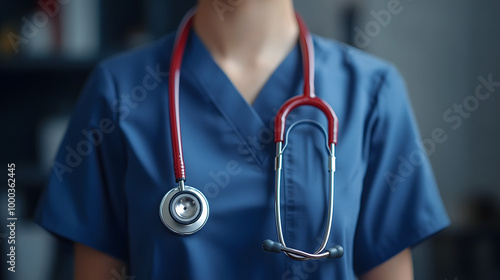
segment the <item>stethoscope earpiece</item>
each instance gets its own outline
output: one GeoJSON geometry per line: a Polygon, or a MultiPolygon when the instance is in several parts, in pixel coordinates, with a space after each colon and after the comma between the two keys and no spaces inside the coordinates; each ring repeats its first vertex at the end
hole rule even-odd
{"type": "Polygon", "coordinates": [[[335,245],[335,246],[326,250],[328,253],[329,251],[329,258],[341,258],[343,256],[344,252],[344,251],[343,247],[339,245],[335,245]]]}
{"type": "Polygon", "coordinates": [[[282,250],[283,246],[281,243],[273,241],[269,239],[267,239],[263,242],[262,246],[264,251],[272,253],[280,253],[282,250]]]}
{"type": "Polygon", "coordinates": [[[335,245],[334,247],[327,249],[321,254],[311,254],[287,247],[278,242],[273,241],[267,238],[262,245],[264,251],[271,253],[279,253],[284,252],[292,258],[296,260],[301,260],[318,259],[326,257],[329,258],[341,258],[344,253],[343,247],[339,245],[335,245]]]}

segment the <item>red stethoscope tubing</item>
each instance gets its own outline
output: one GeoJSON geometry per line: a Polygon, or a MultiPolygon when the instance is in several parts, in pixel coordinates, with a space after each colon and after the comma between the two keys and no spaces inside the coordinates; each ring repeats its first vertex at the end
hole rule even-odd
{"type": "Polygon", "coordinates": [[[303,94],[292,98],[286,101],[281,107],[277,113],[275,119],[274,131],[275,135],[275,143],[284,142],[285,129],[286,123],[286,118],[291,111],[300,106],[309,105],[320,109],[325,115],[328,122],[328,126],[327,130],[328,134],[328,143],[330,147],[333,144],[337,145],[338,123],[337,117],[331,106],[326,102],[315,95],[314,86],[314,48],[311,36],[306,25],[300,16],[301,15],[296,14],[300,34],[299,38],[302,55],[303,64],[304,82],[303,94]]]}
{"type": "MultiPolygon", "coordinates": [[[[286,118],[291,111],[300,106],[308,105],[320,109],[326,116],[328,123],[327,131],[328,133],[328,145],[337,144],[338,122],[337,116],[331,106],[326,102],[315,95],[314,86],[314,50],[312,38],[304,22],[300,16],[296,14],[300,34],[299,39],[302,55],[304,79],[303,95],[293,97],[285,102],[279,110],[275,118],[275,143],[284,142],[286,122],[286,118]]],[[[183,153],[179,112],[179,95],[180,73],[183,56],[186,44],[193,21],[195,11],[191,11],[186,16],[179,28],[173,50],[170,65],[170,73],[168,81],[171,138],[172,144],[174,169],[176,181],[185,181],[186,177],[183,153]]]]}
{"type": "Polygon", "coordinates": [[[182,144],[180,120],[179,111],[180,113],[179,104],[179,92],[180,76],[182,60],[186,44],[192,24],[195,11],[193,10],[188,13],[180,24],[173,50],[170,64],[168,84],[169,96],[169,106],[171,138],[172,144],[174,171],[176,182],[185,181],[186,178],[182,144]]]}

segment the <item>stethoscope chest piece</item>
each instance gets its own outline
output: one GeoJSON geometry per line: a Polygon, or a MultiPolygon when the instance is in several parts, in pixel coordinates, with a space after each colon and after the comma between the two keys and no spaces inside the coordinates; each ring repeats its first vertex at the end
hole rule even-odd
{"type": "Polygon", "coordinates": [[[209,206],[206,197],[197,189],[189,186],[185,186],[183,191],[179,187],[171,189],[163,198],[160,205],[160,217],[165,226],[175,233],[182,235],[190,235],[200,230],[204,226],[208,219],[209,213],[209,206]]]}

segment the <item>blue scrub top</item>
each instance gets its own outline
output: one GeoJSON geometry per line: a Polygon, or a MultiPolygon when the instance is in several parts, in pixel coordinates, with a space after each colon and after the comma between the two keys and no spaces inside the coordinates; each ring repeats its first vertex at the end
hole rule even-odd
{"type": "MultiPolygon", "coordinates": [[[[277,241],[274,216],[274,165],[273,118],[280,106],[289,98],[302,93],[303,82],[300,50],[298,44],[279,66],[262,89],[253,105],[248,104],[216,63],[195,33],[191,32],[182,66],[180,100],[180,115],[188,184],[204,192],[210,204],[210,217],[204,228],[190,236],[179,236],[169,231],[159,218],[159,205],[166,192],[176,186],[173,170],[169,121],[167,78],[174,36],[170,35],[150,45],[107,60],[96,68],[83,91],[53,166],[49,184],[41,200],[36,219],[39,224],[63,239],[84,244],[130,264],[130,274],[141,280],[154,279],[353,279],[387,260],[402,250],[416,244],[446,227],[449,223],[438,192],[428,160],[419,142],[420,138],[402,79],[393,66],[355,49],[317,36],[313,37],[315,52],[316,93],[333,107],[339,119],[334,221],[328,248],[339,243],[345,251],[343,258],[301,262],[262,251],[262,241],[269,238],[277,241]]],[[[282,220],[287,245],[311,252],[319,246],[325,226],[328,186],[327,157],[323,135],[313,126],[300,126],[292,132],[284,159],[282,220]]],[[[313,119],[325,125],[326,119],[319,110],[306,107],[294,111],[288,118],[289,124],[300,119],[313,119]]]]}

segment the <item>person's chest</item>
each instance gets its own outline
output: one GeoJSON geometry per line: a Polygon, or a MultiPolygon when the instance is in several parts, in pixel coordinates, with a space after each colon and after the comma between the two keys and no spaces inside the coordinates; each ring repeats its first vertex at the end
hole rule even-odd
{"type": "MultiPolygon", "coordinates": [[[[186,172],[186,184],[199,189],[208,199],[210,210],[208,222],[199,232],[187,237],[174,234],[163,225],[159,216],[160,203],[164,195],[176,185],[173,173],[168,105],[166,88],[160,86],[120,124],[127,144],[127,170],[125,175],[131,256],[136,259],[136,269],[150,269],[167,272],[179,266],[192,265],[211,259],[211,264],[192,271],[192,279],[199,279],[203,274],[215,272],[234,276],[237,271],[248,270],[253,266],[268,267],[278,278],[294,264],[283,260],[284,256],[267,254],[261,248],[263,239],[276,239],[274,208],[274,160],[273,117],[284,101],[300,92],[302,84],[299,78],[292,81],[289,88],[283,88],[279,73],[266,85],[253,106],[249,105],[235,90],[228,80],[213,71],[210,76],[203,70],[201,76],[188,74],[181,77],[180,117],[186,172]],[[148,256],[139,260],[136,254],[148,256]],[[241,254],[231,252],[246,252],[241,254]]],[[[325,262],[313,274],[328,274],[347,275],[353,272],[338,269],[347,264],[352,257],[354,236],[360,205],[363,178],[366,167],[366,122],[369,105],[363,100],[353,102],[361,92],[349,91],[348,80],[328,78],[331,73],[324,71],[317,74],[317,94],[333,106],[340,120],[339,141],[336,151],[335,195],[333,231],[328,245],[342,244],[347,252],[342,259],[325,262]]],[[[322,133],[313,127],[303,126],[291,134],[284,159],[282,203],[282,220],[287,244],[309,251],[316,250],[324,231],[328,202],[328,160],[322,133]]],[[[290,123],[302,119],[312,119],[325,126],[326,120],[322,113],[312,108],[304,108],[293,112],[288,119],[290,123]]],[[[293,77],[301,77],[299,72],[293,77]]]]}

